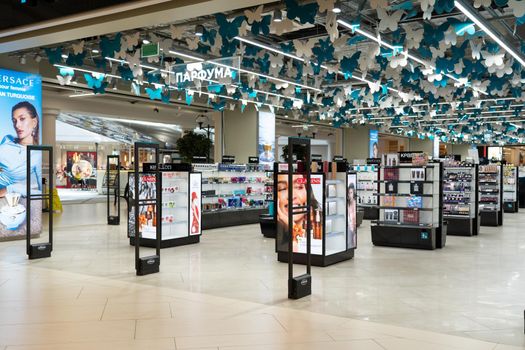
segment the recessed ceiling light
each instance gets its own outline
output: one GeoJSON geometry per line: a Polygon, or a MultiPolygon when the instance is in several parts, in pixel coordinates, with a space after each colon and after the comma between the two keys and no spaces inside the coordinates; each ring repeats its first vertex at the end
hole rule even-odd
{"type": "Polygon", "coordinates": [[[145,39],[141,41],[143,42],[142,43],[147,45],[148,44],[152,43],[148,40],[146,39],[145,39]]]}
{"type": "Polygon", "coordinates": [[[332,12],[338,14],[342,12],[341,2],[340,1],[336,1],[332,10],[332,12]]]}
{"type": "Polygon", "coordinates": [[[95,49],[94,50],[93,48],[92,53],[97,54],[99,53],[99,50],[95,49]]]}

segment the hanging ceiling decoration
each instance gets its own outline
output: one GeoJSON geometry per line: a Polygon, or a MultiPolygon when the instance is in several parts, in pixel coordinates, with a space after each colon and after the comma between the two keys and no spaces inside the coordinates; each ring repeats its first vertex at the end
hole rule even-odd
{"type": "Polygon", "coordinates": [[[199,97],[215,110],[242,108],[250,104],[293,116],[306,122],[319,121],[342,127],[366,123],[375,125],[383,131],[418,137],[439,137],[443,142],[504,143],[521,143],[525,134],[523,109],[525,100],[523,86],[525,79],[524,60],[525,44],[517,45],[510,42],[491,25],[485,16],[489,13],[505,15],[503,26],[511,19],[517,27],[525,22],[525,0],[475,0],[473,4],[460,0],[387,1],[377,0],[366,2],[319,0],[312,2],[285,0],[283,6],[267,8],[261,6],[236,13],[218,14],[191,22],[162,26],[143,32],[118,33],[102,37],[97,41],[82,41],[44,49],[50,64],[57,67],[57,82],[66,86],[79,77],[96,94],[104,94],[114,81],[127,85],[130,92],[167,103],[174,98],[182,98],[189,106],[199,97]],[[140,53],[145,43],[159,45],[159,54],[146,58],[140,53]]]}

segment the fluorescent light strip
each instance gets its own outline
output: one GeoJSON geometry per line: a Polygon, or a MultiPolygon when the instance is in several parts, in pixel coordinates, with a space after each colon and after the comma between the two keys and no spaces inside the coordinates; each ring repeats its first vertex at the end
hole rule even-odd
{"type": "Polygon", "coordinates": [[[77,94],[69,95],[68,97],[74,98],[79,97],[93,96],[96,94],[92,93],[83,93],[81,94],[77,94]]]}
{"type": "Polygon", "coordinates": [[[478,16],[471,12],[461,1],[455,0],[454,3],[457,8],[484,31],[488,35],[506,51],[518,61],[521,65],[525,67],[525,62],[522,57],[511,48],[497,35],[484,24],[478,17],[478,16]]]}
{"type": "MultiPolygon", "coordinates": [[[[337,22],[342,25],[374,41],[380,45],[388,48],[394,50],[397,48],[388,43],[381,40],[380,36],[376,37],[370,33],[354,27],[344,20],[338,19],[337,22]]],[[[436,71],[436,67],[431,64],[420,59],[412,55],[408,51],[404,51],[400,53],[414,61],[426,67],[428,67],[436,71]]],[[[461,80],[448,73],[443,74],[457,82],[467,85],[461,81],[461,80]]],[[[474,90],[485,95],[488,95],[488,93],[479,90],[473,87],[470,87],[474,90]]]]}
{"type": "Polygon", "coordinates": [[[60,68],[71,69],[82,72],[98,75],[104,75],[104,77],[109,77],[119,79],[121,79],[121,77],[111,74],[98,72],[91,70],[81,69],[83,68],[71,67],[67,66],[58,64],[54,64],[55,67],[60,68]]]}
{"type": "Polygon", "coordinates": [[[200,62],[205,61],[205,60],[199,57],[190,55],[183,53],[171,50],[169,50],[169,52],[170,54],[186,58],[195,60],[200,62]]]}

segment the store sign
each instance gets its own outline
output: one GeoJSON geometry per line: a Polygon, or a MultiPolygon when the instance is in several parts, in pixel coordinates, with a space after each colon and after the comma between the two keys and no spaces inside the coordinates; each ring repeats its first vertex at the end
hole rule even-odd
{"type": "MultiPolygon", "coordinates": [[[[26,235],[26,208],[27,204],[26,171],[26,144],[37,145],[41,143],[42,127],[42,81],[39,75],[0,69],[0,190],[5,191],[5,195],[0,198],[0,240],[23,239],[26,235]]],[[[30,173],[31,190],[34,195],[42,192],[42,158],[40,152],[34,151],[31,156],[30,173]]],[[[41,214],[42,210],[42,201],[32,201],[32,218],[31,226],[32,234],[41,234],[42,226],[41,214]]]]}
{"type": "Polygon", "coordinates": [[[251,164],[258,164],[259,162],[259,157],[254,156],[250,156],[248,159],[248,163],[251,164]]]}
{"type": "Polygon", "coordinates": [[[239,70],[240,64],[240,57],[230,57],[221,59],[185,64],[179,64],[171,66],[170,84],[194,85],[195,81],[199,81],[199,86],[208,86],[211,92],[219,93],[223,85],[240,84],[240,74],[239,70]]]}
{"type": "Polygon", "coordinates": [[[229,155],[223,155],[222,158],[222,163],[228,164],[232,164],[235,163],[235,156],[229,155]]]}
{"type": "Polygon", "coordinates": [[[275,151],[276,153],[275,144],[275,114],[270,112],[259,111],[258,116],[258,152],[260,163],[264,165],[271,165],[275,160],[275,151]]]}
{"type": "Polygon", "coordinates": [[[399,162],[402,163],[412,163],[412,158],[413,160],[414,155],[418,154],[423,154],[423,152],[419,151],[415,152],[399,152],[399,162]]]}
{"type": "Polygon", "coordinates": [[[369,157],[372,158],[379,158],[379,154],[378,135],[378,130],[370,130],[369,133],[369,157]]]}
{"type": "Polygon", "coordinates": [[[372,165],[373,164],[381,164],[381,158],[367,158],[366,160],[366,164],[372,165]]]}
{"type": "Polygon", "coordinates": [[[151,43],[149,44],[142,44],[141,49],[141,56],[142,58],[155,57],[159,56],[159,44],[157,43],[151,43]]]}

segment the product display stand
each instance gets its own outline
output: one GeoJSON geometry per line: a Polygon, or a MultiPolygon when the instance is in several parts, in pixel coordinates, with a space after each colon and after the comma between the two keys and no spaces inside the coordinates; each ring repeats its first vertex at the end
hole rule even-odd
{"type": "MultiPolygon", "coordinates": [[[[200,237],[202,233],[202,214],[201,187],[202,178],[201,173],[191,171],[191,165],[186,163],[176,164],[161,164],[145,163],[143,167],[145,173],[154,173],[158,168],[160,181],[161,195],[160,217],[161,229],[160,247],[165,248],[197,243],[200,241],[200,237]]],[[[152,234],[147,235],[143,234],[140,241],[141,246],[156,248],[157,240],[152,234]]],[[[134,236],[130,235],[130,244],[134,244],[135,240],[134,236]]]]}
{"type": "MultiPolygon", "coordinates": [[[[26,208],[26,252],[30,260],[50,257],[53,249],[53,199],[52,195],[54,187],[52,171],[53,157],[53,148],[50,146],[28,145],[26,151],[26,193],[27,197],[26,208]],[[31,222],[33,218],[32,211],[32,201],[41,201],[43,204],[46,200],[48,204],[48,231],[49,241],[45,243],[41,243],[31,244],[31,231],[32,227],[31,222]],[[35,187],[38,188],[38,185],[31,181],[32,175],[31,173],[32,169],[32,152],[37,152],[41,153],[48,152],[48,157],[49,175],[47,181],[47,191],[43,186],[42,191],[36,191],[39,193],[33,193],[35,187]]],[[[41,182],[41,179],[36,180],[41,182]]],[[[37,166],[44,166],[42,164],[37,166]]]]}
{"type": "Polygon", "coordinates": [[[378,165],[356,165],[352,168],[357,174],[357,199],[358,207],[364,209],[364,219],[369,220],[376,220],[379,218],[378,197],[377,195],[379,187],[378,178],[378,165]]]}
{"type": "Polygon", "coordinates": [[[443,221],[442,204],[442,163],[430,163],[412,158],[412,163],[400,163],[400,154],[388,154],[380,169],[379,177],[380,189],[379,193],[380,199],[380,217],[371,228],[373,245],[423,249],[434,249],[444,247],[446,240],[446,226],[443,221]]]}
{"type": "Polygon", "coordinates": [[[295,184],[293,171],[294,163],[293,159],[294,153],[294,147],[301,146],[306,148],[304,168],[306,183],[306,205],[294,206],[294,186],[288,186],[287,192],[288,192],[287,200],[288,216],[288,299],[299,299],[311,294],[312,279],[311,278],[311,234],[306,234],[306,273],[298,276],[294,277],[293,272],[294,248],[293,250],[294,234],[294,216],[299,215],[306,215],[306,232],[310,233],[312,231],[311,204],[312,195],[310,159],[310,139],[302,138],[289,137],[288,142],[288,184],[295,184]]]}
{"type": "Polygon", "coordinates": [[[140,151],[145,150],[155,151],[155,164],[159,164],[159,148],[158,144],[137,142],[134,146],[135,171],[133,175],[133,182],[129,186],[134,188],[130,193],[130,200],[133,204],[134,218],[133,225],[134,223],[135,266],[137,275],[145,275],[159,272],[160,262],[161,224],[159,224],[161,221],[159,204],[161,203],[160,195],[161,191],[159,178],[160,174],[158,168],[153,171],[140,173],[139,169],[140,151]],[[146,229],[154,230],[156,243],[155,245],[156,251],[155,255],[140,257],[140,240],[143,234],[146,229]]]}
{"type": "Polygon", "coordinates": [[[503,224],[503,210],[502,206],[503,196],[503,175],[502,166],[498,164],[491,164],[487,165],[479,165],[479,185],[478,189],[479,195],[480,221],[482,226],[499,226],[503,224]]]}
{"type": "Polygon", "coordinates": [[[108,225],[120,225],[120,157],[117,155],[108,155],[107,158],[106,186],[107,188],[107,219],[108,225]]]}
{"type": "Polygon", "coordinates": [[[518,212],[519,207],[518,202],[519,195],[518,186],[519,181],[518,172],[518,167],[511,165],[507,165],[503,167],[503,204],[505,213],[514,213],[518,212]]]}
{"type": "Polygon", "coordinates": [[[454,235],[469,236],[478,235],[480,223],[478,191],[475,189],[478,182],[478,165],[456,165],[448,166],[444,166],[443,187],[443,213],[444,219],[448,222],[447,229],[447,234],[454,235]]]}
{"type": "Polygon", "coordinates": [[[261,214],[259,217],[261,232],[265,238],[276,238],[276,226],[277,214],[275,206],[276,198],[275,188],[276,180],[276,176],[278,172],[276,168],[279,164],[274,162],[272,170],[266,170],[267,178],[272,180],[264,185],[266,190],[271,190],[271,194],[267,194],[266,202],[268,205],[268,213],[261,214]]]}

